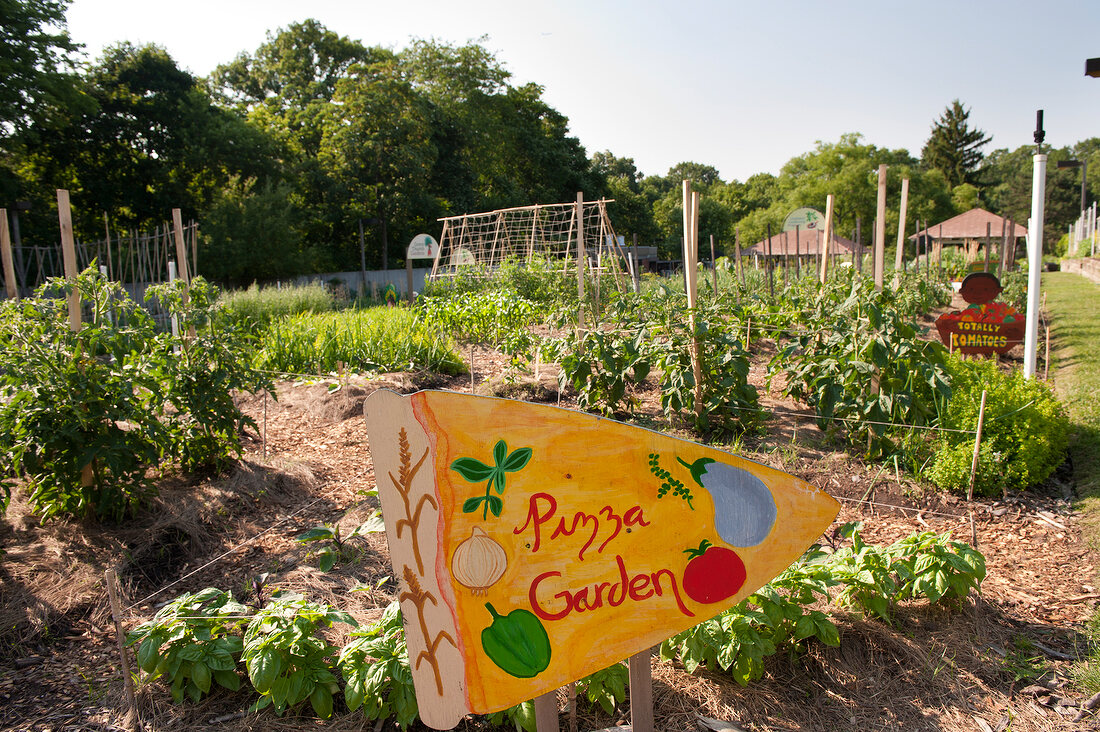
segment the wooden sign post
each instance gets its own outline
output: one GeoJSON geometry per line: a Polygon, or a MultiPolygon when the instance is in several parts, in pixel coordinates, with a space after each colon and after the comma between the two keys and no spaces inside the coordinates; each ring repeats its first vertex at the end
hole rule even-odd
{"type": "Polygon", "coordinates": [[[468,713],[490,713],[535,698],[542,731],[557,729],[555,689],[642,651],[737,604],[796,560],[833,520],[840,506],[827,494],[792,476],[722,451],[596,416],[549,406],[449,392],[422,392],[405,396],[379,389],[363,404],[368,437],[400,600],[421,720],[435,729],[450,729],[468,713]]]}

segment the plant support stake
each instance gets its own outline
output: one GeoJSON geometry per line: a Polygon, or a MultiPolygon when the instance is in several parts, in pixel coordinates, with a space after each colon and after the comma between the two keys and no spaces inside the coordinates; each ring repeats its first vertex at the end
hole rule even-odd
{"type": "Polygon", "coordinates": [[[984,421],[987,392],[983,389],[981,397],[976,435],[970,478],[967,496],[968,501],[972,500],[975,485],[981,439],[984,421]]]}
{"type": "Polygon", "coordinates": [[[136,710],[133,682],[130,672],[128,657],[125,647],[125,640],[120,617],[120,605],[118,595],[118,586],[117,575],[114,569],[107,569],[104,574],[109,596],[112,619],[114,623],[124,685],[125,695],[128,708],[122,725],[129,730],[133,730],[136,710]]]}

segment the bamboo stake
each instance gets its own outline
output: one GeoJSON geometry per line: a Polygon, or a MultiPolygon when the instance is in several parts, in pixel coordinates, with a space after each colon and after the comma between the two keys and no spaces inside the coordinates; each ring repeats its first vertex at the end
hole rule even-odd
{"type": "Polygon", "coordinates": [[[584,269],[586,258],[583,231],[583,192],[577,192],[575,213],[577,237],[576,242],[577,266],[578,304],[578,327],[583,329],[585,323],[584,306],[585,294],[584,269]]]}
{"type": "Polygon", "coordinates": [[[135,696],[133,682],[130,671],[128,656],[125,646],[125,635],[122,628],[117,576],[115,569],[107,569],[104,574],[108,592],[112,619],[115,627],[116,639],[121,665],[127,709],[123,724],[126,729],[133,730],[135,725],[136,709],[135,696]]]}
{"type": "Polygon", "coordinates": [[[718,291],[718,276],[716,264],[714,235],[710,233],[709,238],[710,242],[711,264],[713,277],[714,293],[715,297],[717,297],[718,291]]]}
{"type": "Polygon", "coordinates": [[[883,290],[884,262],[885,224],[886,209],[887,165],[881,164],[878,169],[878,187],[876,217],[874,237],[874,278],[875,288],[878,292],[883,290]]]}
{"type": "Polygon", "coordinates": [[[745,275],[742,263],[742,256],[740,243],[739,226],[735,230],[735,242],[736,262],[736,266],[741,282],[742,289],[745,289],[745,275]]]}
{"type": "Polygon", "coordinates": [[[13,300],[19,299],[13,262],[12,251],[9,234],[7,210],[0,207],[0,256],[2,262],[7,298],[13,300]]]}
{"type": "Polygon", "coordinates": [[[767,277],[769,293],[769,298],[774,300],[774,288],[772,262],[772,238],[770,224],[769,222],[766,229],[767,234],[766,245],[766,253],[765,268],[767,277]]]}
{"type": "Polygon", "coordinates": [[[830,246],[830,241],[832,237],[834,198],[832,194],[827,194],[825,222],[824,229],[822,233],[820,283],[824,284],[827,276],[828,260],[828,254],[830,246]]]}
{"type": "Polygon", "coordinates": [[[1004,271],[1008,236],[1007,219],[1002,218],[1002,225],[1001,244],[998,265],[998,279],[1002,279],[1004,271]]]}
{"type": "Polygon", "coordinates": [[[899,208],[899,221],[897,241],[897,249],[895,259],[895,269],[894,286],[895,290],[899,286],[901,273],[904,261],[904,242],[907,213],[907,209],[909,186],[909,179],[905,177],[902,181],[901,201],[899,208]]]}
{"type": "Polygon", "coordinates": [[[701,423],[703,416],[701,349],[696,327],[698,231],[698,217],[701,195],[691,190],[691,180],[683,180],[684,222],[685,227],[684,238],[685,281],[689,312],[689,326],[692,336],[692,364],[694,379],[694,394],[695,402],[694,409],[697,421],[701,423]]]}
{"type": "Polygon", "coordinates": [[[855,241],[856,245],[855,249],[856,267],[858,273],[862,275],[863,252],[863,248],[861,240],[861,219],[857,215],[856,220],[856,226],[855,241]]]}
{"type": "Polygon", "coordinates": [[[800,225],[796,224],[795,229],[795,273],[796,279],[801,279],[801,263],[800,240],[800,225]]]}
{"type": "Polygon", "coordinates": [[[987,274],[990,268],[991,258],[991,222],[987,221],[985,241],[985,259],[984,270],[987,274]]]}
{"type": "Polygon", "coordinates": [[[971,472],[967,496],[968,501],[973,500],[973,493],[975,485],[981,439],[984,422],[984,417],[987,393],[984,389],[981,398],[979,413],[973,456],[971,472]]]}
{"type": "Polygon", "coordinates": [[[110,233],[107,212],[104,212],[104,222],[107,250],[107,278],[113,280],[113,260],[110,233]]]}

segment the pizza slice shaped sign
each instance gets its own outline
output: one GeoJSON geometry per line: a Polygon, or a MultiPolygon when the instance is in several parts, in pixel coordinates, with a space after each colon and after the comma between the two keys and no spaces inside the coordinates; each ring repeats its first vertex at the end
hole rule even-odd
{"type": "Polygon", "coordinates": [[[591,415],[543,405],[446,392],[420,392],[406,397],[379,390],[364,403],[369,441],[399,594],[420,714],[425,723],[437,729],[451,729],[468,713],[490,713],[538,696],[644,650],[735,605],[786,568],[829,526],[840,508],[832,497],[795,477],[715,449],[591,415]]]}

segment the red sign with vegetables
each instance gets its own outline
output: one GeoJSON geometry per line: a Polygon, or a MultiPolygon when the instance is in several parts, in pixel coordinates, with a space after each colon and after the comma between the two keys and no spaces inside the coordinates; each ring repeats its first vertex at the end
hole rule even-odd
{"type": "Polygon", "coordinates": [[[968,275],[962,282],[960,294],[969,305],[965,310],[942,314],[936,321],[936,326],[943,343],[952,350],[967,354],[1004,354],[1023,340],[1025,328],[1024,315],[1008,304],[993,301],[1002,290],[999,280],[992,273],[979,272],[968,275]]]}

